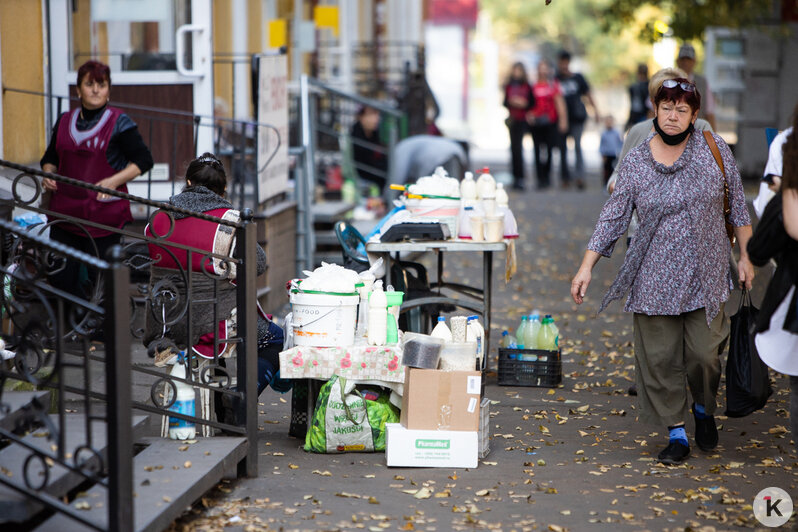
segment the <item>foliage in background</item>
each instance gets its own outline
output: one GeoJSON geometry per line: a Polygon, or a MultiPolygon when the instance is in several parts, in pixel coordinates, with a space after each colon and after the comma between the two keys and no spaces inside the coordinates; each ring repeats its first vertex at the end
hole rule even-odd
{"type": "Polygon", "coordinates": [[[524,0],[480,0],[480,8],[489,12],[493,21],[494,36],[520,52],[518,44],[528,41],[537,42],[537,50],[542,56],[554,59],[558,50],[563,47],[584,60],[588,65],[584,68],[592,84],[628,83],[632,80],[638,63],[651,63],[652,50],[650,41],[641,40],[639,36],[645,29],[646,19],[662,15],[662,10],[652,7],[643,9],[622,28],[608,32],[602,22],[603,15],[613,2],[609,0],[555,0],[546,7],[543,2],[524,0]]]}
{"type": "MultiPolygon", "coordinates": [[[[702,40],[706,28],[712,26],[738,28],[751,26],[773,13],[774,3],[769,0],[611,0],[601,7],[601,17],[603,28],[611,32],[624,28],[633,21],[641,21],[641,10],[656,7],[661,9],[666,15],[673,36],[680,40],[702,40]]],[[[662,34],[653,29],[657,18],[643,16],[644,30],[639,35],[641,39],[653,42],[661,38],[662,34]]]]}
{"type": "Polygon", "coordinates": [[[652,62],[652,43],[663,38],[662,26],[669,28],[668,36],[673,36],[679,41],[694,41],[699,44],[708,26],[725,26],[735,28],[750,26],[774,13],[773,0],[555,0],[548,6],[541,1],[523,0],[480,0],[480,6],[491,14],[497,38],[512,46],[525,40],[534,41],[541,55],[553,58],[559,48],[566,48],[586,61],[591,82],[595,84],[626,83],[632,81],[638,63],[647,63],[652,71],[659,67],[652,62]]]}

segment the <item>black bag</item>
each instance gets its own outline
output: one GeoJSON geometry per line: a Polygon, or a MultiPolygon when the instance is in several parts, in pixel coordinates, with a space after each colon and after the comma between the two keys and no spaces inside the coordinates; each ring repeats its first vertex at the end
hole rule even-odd
{"type": "Polygon", "coordinates": [[[759,357],[754,341],[754,332],[758,313],[758,309],[752,305],[750,295],[747,290],[743,290],[737,313],[731,316],[730,340],[726,371],[726,408],[725,415],[731,417],[744,417],[763,407],[772,393],[769,378],[768,368],[759,357]]]}

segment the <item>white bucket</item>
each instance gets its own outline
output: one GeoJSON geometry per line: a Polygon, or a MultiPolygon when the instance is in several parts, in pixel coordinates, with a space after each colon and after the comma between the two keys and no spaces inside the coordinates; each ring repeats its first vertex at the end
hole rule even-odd
{"type": "Polygon", "coordinates": [[[290,296],[290,300],[292,307],[292,323],[294,339],[294,345],[326,347],[333,346],[348,346],[353,345],[359,296],[355,294],[351,295],[338,295],[326,293],[292,292],[290,296]]]}

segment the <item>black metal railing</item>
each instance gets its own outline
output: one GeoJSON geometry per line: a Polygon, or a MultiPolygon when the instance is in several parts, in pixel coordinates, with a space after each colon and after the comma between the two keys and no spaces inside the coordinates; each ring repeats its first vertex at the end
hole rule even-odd
{"type": "Polygon", "coordinates": [[[115,248],[107,261],[72,249],[0,219],[0,231],[4,242],[10,242],[10,261],[0,264],[0,271],[6,288],[0,295],[0,307],[10,326],[3,334],[7,349],[17,353],[9,366],[0,366],[0,409],[8,410],[4,397],[10,382],[23,382],[54,394],[55,412],[50,412],[50,404],[33,400],[11,430],[0,428],[0,436],[10,445],[18,446],[26,455],[20,476],[0,475],[0,483],[57,511],[92,529],[98,528],[81,510],[76,509],[48,491],[51,471],[59,467],[82,479],[104,487],[108,493],[109,529],[131,530],[133,493],[132,478],[133,443],[131,434],[130,386],[110,387],[110,383],[130,383],[130,366],[127,362],[130,350],[130,336],[123,331],[129,319],[129,273],[122,261],[121,249],[115,248]],[[103,305],[56,289],[46,281],[66,261],[73,261],[103,273],[105,298],[103,305]],[[90,375],[89,361],[93,358],[89,337],[74,322],[70,325],[66,315],[85,312],[101,322],[107,335],[103,344],[104,374],[110,394],[96,388],[90,375]],[[86,437],[71,448],[66,445],[67,423],[84,424],[86,437]],[[25,437],[26,431],[38,431],[50,445],[37,445],[25,437]],[[91,429],[97,421],[106,428],[102,435],[91,429]],[[106,406],[100,409],[95,400],[98,396],[105,398],[106,406]]]}
{"type": "MultiPolygon", "coordinates": [[[[1,334],[15,354],[13,368],[0,368],[0,381],[16,380],[57,392],[54,424],[44,405],[26,414],[24,425],[42,424],[56,441],[52,454],[31,449],[31,465],[66,462],[70,453],[74,464],[66,464],[88,479],[109,486],[109,529],[129,530],[132,497],[132,455],[131,414],[136,411],[184,420],[200,427],[207,436],[219,430],[257,440],[257,376],[256,227],[250,210],[221,218],[199,213],[0,160],[1,173],[16,173],[9,185],[15,209],[45,216],[47,221],[26,231],[3,222],[0,226],[5,246],[0,272],[8,288],[0,296],[1,308],[12,326],[1,334]],[[143,232],[108,226],[56,213],[41,205],[43,178],[51,178],[60,186],[100,192],[153,209],[151,222],[159,215],[168,230],[143,232]],[[186,217],[216,224],[234,236],[234,249],[209,251],[170,240],[176,226],[186,217]],[[88,231],[98,228],[120,237],[121,243],[108,258],[73,251],[47,237],[49,229],[69,227],[91,240],[88,231]],[[60,438],[70,409],[77,411],[88,428],[94,420],[107,424],[107,456],[92,447],[90,429],[82,449],[65,449],[60,438]],[[169,374],[166,368],[131,362],[132,341],[142,342],[148,330],[161,331],[148,341],[152,350],[174,354],[184,350],[185,380],[169,374]],[[229,404],[235,415],[230,419],[215,419],[212,408],[190,415],[170,410],[176,399],[178,382],[191,386],[205,405],[229,404]],[[62,271],[67,261],[78,261],[96,288],[78,295],[49,282],[62,271]],[[198,335],[204,335],[212,348],[208,357],[202,357],[192,348],[198,335]],[[218,325],[223,322],[236,328],[227,338],[221,336],[218,325]],[[92,345],[91,340],[101,331],[104,343],[92,345]],[[139,278],[138,291],[131,290],[130,277],[139,278]],[[106,376],[102,385],[95,384],[97,374],[106,376]],[[133,381],[137,390],[146,389],[149,393],[132,393],[133,381]],[[81,453],[88,453],[85,465],[81,453]],[[39,377],[44,369],[49,377],[39,377]]],[[[33,482],[33,475],[12,479],[0,474],[0,482],[94,528],[99,525],[85,522],[61,501],[46,494],[46,472],[42,482],[33,482]]],[[[257,448],[250,443],[238,473],[257,476],[257,448]]],[[[24,445],[23,439],[8,430],[0,433],[14,445],[24,445]]],[[[0,407],[4,404],[0,386],[0,407]]]]}

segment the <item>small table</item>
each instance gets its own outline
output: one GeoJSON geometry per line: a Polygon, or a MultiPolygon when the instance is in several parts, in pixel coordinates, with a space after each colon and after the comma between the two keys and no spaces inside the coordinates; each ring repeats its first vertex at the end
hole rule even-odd
{"type": "Polygon", "coordinates": [[[321,383],[336,375],[364,384],[374,384],[389,388],[400,395],[403,389],[405,371],[402,362],[402,351],[400,346],[371,346],[363,344],[345,347],[325,347],[295,346],[280,353],[280,369],[281,378],[294,379],[294,387],[292,393],[291,416],[289,434],[296,437],[304,437],[312,418],[321,383]]]}
{"type": "Polygon", "coordinates": [[[446,288],[471,298],[473,301],[441,295],[440,296],[419,298],[403,302],[401,307],[402,311],[424,305],[437,303],[452,304],[481,314],[484,322],[485,336],[485,355],[483,359],[483,369],[490,369],[488,364],[490,349],[491,308],[492,286],[493,252],[507,250],[506,241],[496,242],[477,242],[461,240],[449,240],[445,241],[422,241],[386,243],[380,242],[366,242],[366,249],[368,253],[381,254],[386,264],[386,283],[390,285],[391,253],[414,252],[435,252],[437,256],[437,279],[434,286],[438,289],[446,288]],[[483,287],[480,289],[458,283],[447,282],[443,281],[443,252],[477,252],[483,254],[483,287]]]}

